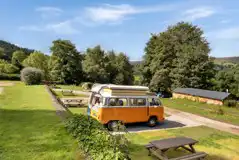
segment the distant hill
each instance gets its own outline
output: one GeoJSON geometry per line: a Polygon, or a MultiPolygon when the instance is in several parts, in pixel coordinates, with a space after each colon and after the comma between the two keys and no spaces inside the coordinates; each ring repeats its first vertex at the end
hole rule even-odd
{"type": "Polygon", "coordinates": [[[234,56],[236,57],[225,57],[215,58],[214,62],[218,64],[225,63],[235,63],[239,64],[239,56],[234,56]]]}
{"type": "Polygon", "coordinates": [[[5,54],[3,58],[3,59],[10,60],[11,60],[12,54],[14,52],[17,50],[21,50],[28,55],[33,52],[35,51],[33,49],[23,48],[9,42],[2,40],[0,40],[0,48],[3,48],[4,50],[4,54],[5,54]]]}

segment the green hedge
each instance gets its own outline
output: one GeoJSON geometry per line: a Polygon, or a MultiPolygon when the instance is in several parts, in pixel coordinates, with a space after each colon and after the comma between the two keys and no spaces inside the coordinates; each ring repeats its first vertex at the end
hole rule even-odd
{"type": "Polygon", "coordinates": [[[225,106],[232,107],[236,107],[237,105],[237,101],[235,100],[225,100],[224,103],[225,106]]]}
{"type": "Polygon", "coordinates": [[[111,135],[108,131],[107,129],[96,120],[85,115],[79,114],[81,115],[75,115],[67,119],[65,125],[69,133],[71,133],[78,141],[81,149],[82,149],[89,159],[98,160],[124,160],[129,159],[128,154],[128,142],[124,135],[111,135]]]}
{"type": "Polygon", "coordinates": [[[20,80],[20,75],[18,74],[12,74],[0,73],[0,80],[20,80]]]}

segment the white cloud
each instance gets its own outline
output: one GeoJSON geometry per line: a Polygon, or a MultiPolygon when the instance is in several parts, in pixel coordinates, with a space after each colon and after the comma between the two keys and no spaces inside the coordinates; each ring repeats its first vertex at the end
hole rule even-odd
{"type": "Polygon", "coordinates": [[[47,32],[53,32],[57,34],[67,35],[79,33],[79,31],[73,27],[72,23],[70,22],[72,21],[63,21],[63,22],[51,24],[48,24],[44,26],[38,26],[34,25],[26,26],[22,26],[18,29],[28,31],[47,32]]]}
{"type": "Polygon", "coordinates": [[[62,14],[63,10],[59,8],[55,7],[47,6],[43,6],[45,7],[39,7],[35,9],[36,12],[40,12],[41,13],[41,17],[44,18],[48,18],[58,16],[62,14]]]}
{"type": "Polygon", "coordinates": [[[219,22],[225,24],[228,23],[232,21],[230,20],[224,19],[226,20],[222,20],[219,22]]]}
{"type": "Polygon", "coordinates": [[[188,21],[194,21],[198,19],[205,18],[211,16],[216,13],[215,9],[214,9],[210,7],[198,7],[196,8],[191,9],[184,11],[186,12],[183,12],[184,19],[188,21]]]}
{"type": "Polygon", "coordinates": [[[46,6],[44,7],[40,7],[36,8],[36,11],[43,12],[63,12],[62,9],[55,7],[46,6]]]}
{"type": "Polygon", "coordinates": [[[232,27],[230,28],[222,29],[208,33],[208,35],[207,33],[208,37],[210,37],[214,39],[232,40],[239,40],[239,27],[232,27]]]}
{"type": "Polygon", "coordinates": [[[172,10],[173,8],[173,6],[158,6],[140,7],[135,7],[128,4],[115,5],[106,4],[102,5],[93,7],[89,7],[85,8],[85,13],[86,17],[95,22],[105,23],[109,22],[110,23],[118,23],[118,22],[123,20],[129,15],[146,13],[159,12],[172,10]]]}

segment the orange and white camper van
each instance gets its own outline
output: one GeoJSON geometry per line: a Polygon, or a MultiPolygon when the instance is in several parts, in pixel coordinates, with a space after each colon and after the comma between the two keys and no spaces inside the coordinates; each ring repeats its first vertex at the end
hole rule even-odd
{"type": "Polygon", "coordinates": [[[164,109],[156,94],[149,92],[149,87],[139,86],[113,85],[114,84],[94,84],[91,90],[91,94],[89,99],[88,114],[89,115],[95,118],[103,124],[107,124],[109,129],[113,129],[117,126],[118,122],[127,123],[144,122],[148,122],[148,126],[155,126],[159,122],[164,122],[164,109]]]}

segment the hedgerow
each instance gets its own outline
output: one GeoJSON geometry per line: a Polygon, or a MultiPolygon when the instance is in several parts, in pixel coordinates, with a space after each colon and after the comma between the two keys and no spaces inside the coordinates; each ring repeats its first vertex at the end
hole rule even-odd
{"type": "Polygon", "coordinates": [[[20,80],[20,75],[18,74],[12,74],[0,73],[0,80],[20,80]]]}
{"type": "Polygon", "coordinates": [[[113,135],[109,133],[107,129],[104,128],[104,126],[94,119],[85,115],[79,114],[81,115],[74,115],[68,118],[65,123],[66,128],[69,133],[78,140],[80,148],[81,148],[88,157],[89,159],[98,160],[124,160],[129,159],[128,154],[128,142],[124,135],[113,135]]]}

